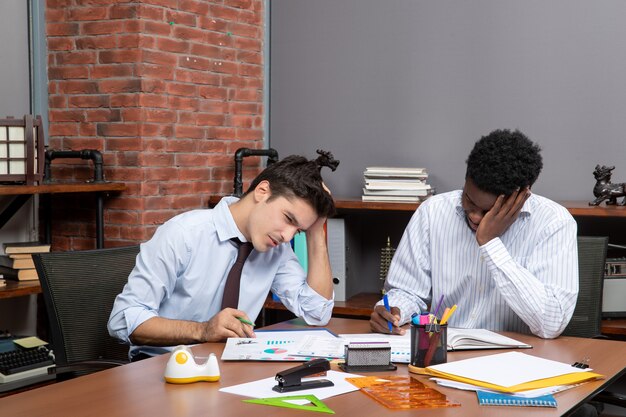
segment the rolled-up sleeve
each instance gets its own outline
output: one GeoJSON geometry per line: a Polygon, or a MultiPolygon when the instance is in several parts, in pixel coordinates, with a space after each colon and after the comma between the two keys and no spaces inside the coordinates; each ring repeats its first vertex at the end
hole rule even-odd
{"type": "Polygon", "coordinates": [[[183,258],[186,251],[181,251],[176,249],[185,246],[183,233],[172,223],[167,223],[159,228],[151,240],[141,245],[141,249],[135,267],[131,272],[127,283],[124,287],[122,293],[116,297],[108,323],[108,330],[110,335],[130,344],[130,336],[138,326],[149,319],[159,315],[159,308],[162,300],[172,292],[176,283],[177,269],[184,262],[183,258]]]}
{"type": "Polygon", "coordinates": [[[319,294],[308,285],[306,281],[306,275],[299,263],[293,251],[289,250],[283,254],[283,261],[278,270],[272,286],[272,292],[279,297],[285,307],[299,317],[303,318],[308,325],[326,325],[329,321],[331,317],[334,304],[334,298],[329,300],[319,294]]]}

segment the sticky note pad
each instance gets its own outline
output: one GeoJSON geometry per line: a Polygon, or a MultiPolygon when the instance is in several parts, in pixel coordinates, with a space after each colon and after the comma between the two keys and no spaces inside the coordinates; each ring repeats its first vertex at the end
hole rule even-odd
{"type": "Polygon", "coordinates": [[[48,344],[44,341],[38,338],[38,337],[33,336],[31,337],[27,337],[19,339],[15,339],[13,342],[23,348],[29,349],[48,344]]]}

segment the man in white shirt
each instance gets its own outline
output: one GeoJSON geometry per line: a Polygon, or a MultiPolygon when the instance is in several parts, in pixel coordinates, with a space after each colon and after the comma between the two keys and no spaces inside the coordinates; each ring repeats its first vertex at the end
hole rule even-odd
{"type": "Polygon", "coordinates": [[[393,323],[393,333],[404,334],[405,330],[398,327],[410,320],[411,314],[434,310],[443,295],[443,300],[438,314],[439,318],[446,307],[459,306],[449,320],[449,326],[532,333],[543,338],[556,338],[565,328],[573,313],[578,295],[577,230],[575,221],[565,208],[530,191],[542,168],[541,150],[520,131],[497,130],[478,140],[468,158],[464,189],[433,196],[420,205],[406,229],[391,264],[385,286],[391,308],[388,312],[380,301],[376,306],[370,321],[371,329],[376,332],[389,333],[387,321],[393,323]]]}
{"type": "Polygon", "coordinates": [[[159,227],[153,237],[142,245],[135,266],[123,291],[116,299],[108,323],[109,334],[131,345],[130,356],[135,359],[162,352],[164,347],[204,342],[222,341],[229,337],[255,337],[251,324],[257,317],[270,290],[279,297],[286,307],[309,324],[324,325],[329,321],[333,306],[333,286],[323,226],[327,217],[335,212],[334,203],[319,174],[322,166],[337,167],[330,153],[320,152],[320,158],[310,161],[300,156],[290,156],[267,167],[251,184],[249,190],[240,198],[225,196],[214,209],[194,210],[176,216],[159,227]],[[238,256],[239,245],[251,242],[253,248],[246,259],[233,297],[224,297],[230,270],[238,256]],[[299,231],[306,231],[308,258],[308,272],[302,269],[290,245],[291,238],[299,231]]]}

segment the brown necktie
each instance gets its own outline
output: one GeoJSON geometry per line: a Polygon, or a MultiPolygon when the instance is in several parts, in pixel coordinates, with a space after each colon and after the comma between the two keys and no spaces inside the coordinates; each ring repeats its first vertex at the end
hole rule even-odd
{"type": "Polygon", "coordinates": [[[236,260],[228,274],[223,296],[221,308],[237,308],[238,304],[240,285],[240,280],[243,266],[253,247],[252,243],[248,242],[242,243],[238,238],[232,239],[238,246],[238,252],[236,260]]]}

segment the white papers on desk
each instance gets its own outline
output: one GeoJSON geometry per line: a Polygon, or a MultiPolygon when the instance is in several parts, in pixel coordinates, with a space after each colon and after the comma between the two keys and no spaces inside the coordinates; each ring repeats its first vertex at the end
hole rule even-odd
{"type": "Polygon", "coordinates": [[[276,377],[272,377],[228,387],[222,388],[218,391],[256,398],[269,398],[299,395],[315,395],[319,400],[358,390],[357,387],[346,381],[346,378],[362,377],[358,375],[343,372],[339,372],[330,370],[325,377],[311,378],[302,379],[305,381],[320,379],[326,379],[333,382],[335,386],[282,393],[272,390],[273,386],[277,385],[276,377]]]}
{"type": "Polygon", "coordinates": [[[345,345],[356,342],[369,343],[389,342],[391,349],[391,362],[400,363],[410,363],[410,335],[408,332],[404,336],[396,335],[389,335],[376,333],[358,334],[341,334],[338,338],[318,337],[311,335],[302,339],[292,352],[294,356],[320,357],[333,358],[344,358],[345,350],[345,345]]]}
{"type": "Polygon", "coordinates": [[[336,335],[323,328],[317,328],[313,329],[299,330],[255,331],[256,338],[228,338],[220,360],[246,360],[269,361],[308,361],[311,357],[299,356],[294,356],[295,348],[308,336],[314,336],[321,339],[336,339],[336,335]]]}
{"type": "Polygon", "coordinates": [[[346,343],[344,339],[337,337],[319,337],[315,335],[310,335],[303,338],[293,351],[294,356],[318,357],[333,358],[344,358],[344,347],[346,343]]]}
{"type": "Polygon", "coordinates": [[[518,352],[508,352],[499,354],[489,355],[431,366],[427,368],[451,375],[504,387],[512,387],[532,381],[542,380],[579,372],[589,372],[591,368],[583,369],[577,368],[567,364],[538,357],[518,352]]]}

